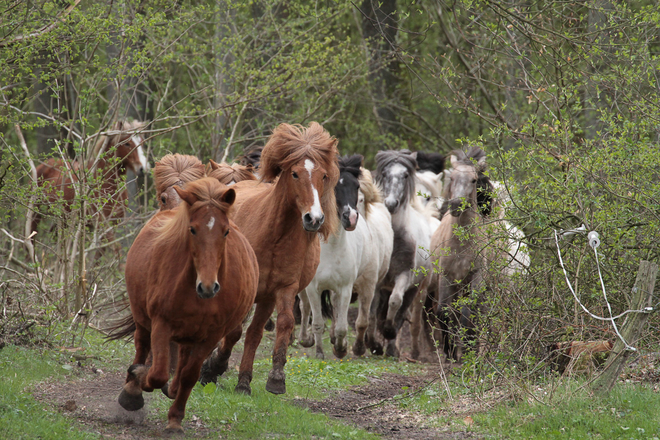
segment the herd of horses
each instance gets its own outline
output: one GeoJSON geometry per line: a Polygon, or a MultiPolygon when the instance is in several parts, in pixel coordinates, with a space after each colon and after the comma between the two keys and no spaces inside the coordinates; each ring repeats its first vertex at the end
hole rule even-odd
{"type": "MultiPolygon", "coordinates": [[[[132,314],[113,330],[112,337],[134,336],[135,356],[118,401],[127,411],[143,407],[142,392],[159,389],[174,401],[168,414],[167,431],[181,431],[186,402],[196,381],[211,382],[226,371],[232,350],[243,334],[243,325],[254,303],[256,308],[247,328],[236,391],[250,394],[255,354],[270,316],[277,309],[275,344],[266,389],[274,394],[286,393],[284,366],[295,323],[294,308],[298,296],[302,315],[298,341],[305,347],[316,345],[317,357],[324,357],[322,339],[327,311],[332,315],[331,338],[334,355],[340,358],[348,353],[348,309],[353,299],[359,302],[353,355],[400,355],[397,340],[405,320],[411,320],[412,357],[420,357],[439,328],[437,342],[446,355],[460,360],[465,342],[458,329],[474,333],[478,304],[456,306],[456,299],[483,295],[484,272],[492,260],[503,256],[502,271],[511,274],[526,269],[530,259],[520,240],[520,231],[505,221],[496,201],[504,196],[486,174],[486,153],[478,147],[450,153],[451,168],[444,169],[445,157],[436,153],[384,150],[375,155],[376,170],[365,170],[362,155],[339,157],[336,140],[318,122],[307,126],[280,124],[263,147],[242,158],[242,164],[209,163],[206,167],[196,157],[169,153],[155,163],[154,176],[159,210],[143,227],[126,256],[125,280],[132,314]],[[509,239],[492,251],[477,238],[485,236],[487,224],[502,223],[509,239]],[[170,383],[171,367],[176,369],[170,383]]],[[[141,140],[130,126],[117,127],[132,134],[106,139],[99,145],[117,158],[99,172],[110,176],[112,186],[125,170],[146,171],[148,166],[140,157],[141,140]]],[[[76,174],[62,169],[63,163],[42,164],[39,181],[52,195],[71,192],[76,174]]],[[[119,195],[119,201],[102,213],[109,218],[119,217],[125,195],[119,195]]]]}

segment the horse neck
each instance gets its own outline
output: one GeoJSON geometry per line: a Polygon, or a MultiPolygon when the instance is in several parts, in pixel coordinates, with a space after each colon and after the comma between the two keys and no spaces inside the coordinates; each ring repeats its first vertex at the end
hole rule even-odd
{"type": "Polygon", "coordinates": [[[276,183],[263,194],[262,198],[264,205],[261,205],[269,209],[264,210],[265,217],[264,224],[271,224],[271,232],[274,238],[293,233],[297,235],[298,230],[301,236],[309,236],[316,237],[316,233],[305,232],[302,225],[302,216],[297,208],[295,201],[290,195],[290,192],[281,178],[276,183]]]}

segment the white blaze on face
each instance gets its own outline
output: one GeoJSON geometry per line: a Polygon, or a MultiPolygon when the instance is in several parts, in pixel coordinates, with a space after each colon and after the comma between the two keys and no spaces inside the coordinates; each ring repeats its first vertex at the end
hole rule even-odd
{"type": "MultiPolygon", "coordinates": [[[[310,214],[314,219],[319,219],[323,216],[323,212],[321,206],[319,195],[317,189],[311,184],[314,200],[313,206],[311,207],[310,214]]],[[[315,167],[314,163],[311,160],[307,159],[305,161],[305,169],[309,172],[310,178],[310,182],[312,177],[312,172],[315,167]]]]}
{"type": "Polygon", "coordinates": [[[406,167],[398,163],[394,163],[390,168],[389,174],[391,175],[391,182],[388,193],[386,195],[386,202],[388,199],[392,203],[394,203],[401,198],[402,194],[404,178],[404,174],[406,171],[406,167]]]}
{"type": "Polygon", "coordinates": [[[211,231],[214,226],[215,222],[215,218],[213,217],[212,216],[207,224],[207,226],[211,231]]]}
{"type": "Polygon", "coordinates": [[[147,160],[146,156],[142,147],[143,139],[138,135],[134,135],[131,139],[132,143],[137,146],[137,150],[140,162],[145,173],[149,170],[149,164],[147,160]]]}

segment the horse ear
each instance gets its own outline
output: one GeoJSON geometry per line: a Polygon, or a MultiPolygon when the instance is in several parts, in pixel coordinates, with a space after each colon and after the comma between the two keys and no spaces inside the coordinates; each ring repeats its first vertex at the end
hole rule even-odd
{"type": "Polygon", "coordinates": [[[478,171],[484,171],[486,168],[486,157],[484,156],[477,161],[477,167],[478,171]]]}
{"type": "Polygon", "coordinates": [[[114,130],[119,131],[121,131],[123,128],[123,124],[125,123],[121,120],[119,120],[115,123],[115,127],[114,130]]]}
{"type": "Polygon", "coordinates": [[[228,188],[223,194],[220,199],[220,201],[227,204],[231,206],[234,202],[236,197],[236,193],[234,189],[232,188],[228,188]]]}
{"type": "Polygon", "coordinates": [[[452,166],[453,167],[457,165],[458,163],[458,158],[457,156],[452,154],[450,157],[450,162],[452,166]]]}
{"type": "Polygon", "coordinates": [[[189,206],[191,206],[197,201],[198,201],[197,197],[192,193],[181,188],[177,186],[173,187],[181,199],[185,201],[189,206]]]}
{"type": "Polygon", "coordinates": [[[211,158],[209,161],[211,169],[213,170],[217,170],[219,168],[219,164],[218,164],[214,161],[211,158]]]}

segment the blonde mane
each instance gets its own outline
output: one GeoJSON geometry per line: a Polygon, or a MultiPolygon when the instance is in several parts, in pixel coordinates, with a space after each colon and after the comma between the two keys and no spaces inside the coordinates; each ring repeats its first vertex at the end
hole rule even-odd
{"type": "Polygon", "coordinates": [[[190,155],[168,154],[156,162],[154,169],[154,178],[157,194],[157,199],[166,190],[170,187],[176,185],[183,187],[185,183],[205,177],[205,170],[204,166],[198,158],[190,155]]]}
{"type": "Polygon", "coordinates": [[[98,137],[97,141],[92,150],[92,160],[94,160],[105,146],[105,151],[114,146],[131,137],[133,135],[125,132],[138,131],[142,129],[146,126],[146,122],[138,121],[117,121],[113,130],[122,132],[111,136],[101,135],[98,137]],[[109,139],[106,144],[108,137],[109,139]]]}
{"type": "Polygon", "coordinates": [[[304,159],[309,159],[318,164],[326,170],[327,178],[321,198],[322,211],[326,213],[324,223],[318,231],[325,239],[336,230],[339,224],[339,218],[334,214],[336,210],[336,202],[334,190],[339,178],[337,139],[332,136],[317,122],[312,122],[308,127],[283,123],[276,128],[263,149],[260,170],[262,174],[261,180],[267,182],[273,181],[285,170],[289,169],[304,159]]]}
{"type": "Polygon", "coordinates": [[[186,183],[184,189],[193,194],[197,200],[191,207],[187,202],[183,201],[177,207],[172,210],[173,214],[158,220],[154,227],[154,232],[156,236],[153,243],[154,247],[165,246],[175,246],[188,236],[190,217],[196,212],[204,207],[211,206],[220,209],[223,213],[227,214],[231,206],[220,201],[221,196],[228,190],[227,186],[222,184],[213,178],[206,177],[201,179],[186,183]]]}
{"type": "Polygon", "coordinates": [[[370,171],[362,167],[360,169],[361,173],[359,178],[360,188],[364,196],[365,210],[365,217],[368,218],[371,209],[371,205],[375,203],[382,203],[382,199],[380,190],[374,182],[370,171]]]}
{"type": "Polygon", "coordinates": [[[230,165],[224,162],[219,164],[211,160],[210,161],[207,167],[206,175],[217,179],[221,183],[227,185],[246,180],[258,180],[254,174],[252,165],[245,166],[237,163],[230,165]]]}

